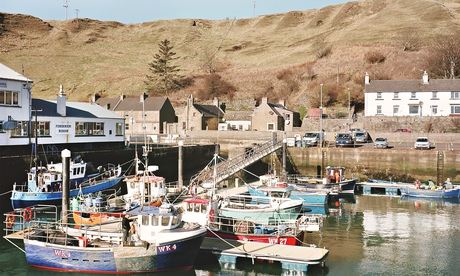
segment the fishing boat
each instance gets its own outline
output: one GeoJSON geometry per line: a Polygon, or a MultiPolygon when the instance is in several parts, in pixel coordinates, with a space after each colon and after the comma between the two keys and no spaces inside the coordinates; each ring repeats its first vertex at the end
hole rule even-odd
{"type": "MultiPolygon", "coordinates": [[[[60,204],[62,197],[62,163],[49,164],[45,167],[33,167],[28,174],[27,185],[20,185],[14,184],[11,197],[11,202],[13,209],[22,208],[39,204],[43,205],[50,204],[60,204]]],[[[70,197],[74,197],[79,194],[84,194],[95,193],[112,188],[119,184],[122,179],[122,170],[120,166],[111,166],[106,169],[101,168],[100,172],[92,174],[87,174],[87,164],[82,161],[78,162],[71,162],[70,167],[70,197]]]]}
{"type": "Polygon", "coordinates": [[[266,224],[297,219],[302,209],[303,201],[299,200],[293,200],[286,198],[275,198],[261,197],[242,195],[233,195],[223,199],[218,210],[218,215],[224,217],[247,220],[257,223],[266,224]]]}
{"type": "Polygon", "coordinates": [[[277,177],[269,176],[260,176],[261,182],[260,180],[261,185],[248,185],[248,191],[250,195],[264,197],[264,196],[278,198],[288,198],[303,201],[303,207],[316,206],[323,206],[327,204],[327,202],[329,191],[327,190],[310,189],[281,181],[277,177]]]}
{"type": "Polygon", "coordinates": [[[460,185],[456,185],[451,188],[447,188],[440,186],[432,188],[428,187],[423,189],[423,186],[419,187],[415,186],[412,187],[406,186],[401,189],[401,195],[404,196],[412,197],[429,198],[452,199],[460,198],[460,185]]]}
{"type": "Polygon", "coordinates": [[[298,187],[303,187],[317,189],[331,189],[340,193],[354,193],[355,188],[356,184],[356,179],[345,179],[345,168],[341,167],[337,167],[328,166],[326,169],[326,175],[324,178],[310,177],[306,176],[292,175],[288,176],[288,184],[294,184],[298,187]]]}
{"type": "MultiPolygon", "coordinates": [[[[85,227],[84,229],[75,227],[71,224],[64,224],[59,222],[49,223],[38,221],[30,224],[24,231],[24,248],[27,264],[40,269],[63,272],[94,273],[113,273],[120,274],[143,273],[183,269],[187,270],[192,268],[194,262],[206,232],[205,228],[197,224],[183,222],[180,214],[176,209],[168,207],[148,207],[127,215],[126,220],[132,220],[130,234],[124,235],[122,229],[122,221],[85,227]]],[[[10,234],[4,237],[9,241],[10,234]]]]}
{"type": "Polygon", "coordinates": [[[250,220],[237,219],[219,216],[216,211],[218,201],[212,201],[208,199],[196,198],[185,199],[181,204],[183,211],[183,220],[197,223],[208,226],[207,239],[221,239],[221,240],[246,242],[248,241],[275,244],[299,245],[303,239],[304,231],[319,231],[322,224],[322,216],[303,215],[299,219],[290,221],[276,222],[269,224],[255,223],[250,220]]]}

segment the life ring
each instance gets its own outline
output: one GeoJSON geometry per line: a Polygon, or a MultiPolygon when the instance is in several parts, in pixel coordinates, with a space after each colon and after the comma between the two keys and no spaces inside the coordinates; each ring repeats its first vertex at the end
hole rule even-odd
{"type": "Polygon", "coordinates": [[[12,228],[14,224],[15,220],[15,217],[12,215],[7,215],[6,218],[6,227],[8,228],[12,228]]]}
{"type": "Polygon", "coordinates": [[[30,209],[29,207],[25,209],[23,213],[24,220],[27,222],[31,220],[32,218],[32,212],[31,207],[30,209]]]}
{"type": "Polygon", "coordinates": [[[136,228],[134,223],[132,223],[131,226],[130,231],[132,234],[136,234],[136,228]]]}
{"type": "Polygon", "coordinates": [[[209,213],[209,220],[210,222],[214,222],[215,218],[215,213],[214,209],[211,209],[209,213]]]}

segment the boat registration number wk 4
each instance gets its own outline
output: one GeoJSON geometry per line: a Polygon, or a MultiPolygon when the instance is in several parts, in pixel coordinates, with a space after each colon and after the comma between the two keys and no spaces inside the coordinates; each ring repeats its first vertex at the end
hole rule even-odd
{"type": "Polygon", "coordinates": [[[173,244],[171,245],[157,246],[157,250],[159,253],[175,251],[177,248],[176,244],[173,244]]]}
{"type": "Polygon", "coordinates": [[[70,252],[69,252],[62,250],[54,249],[54,255],[62,258],[70,258],[70,252]]]}

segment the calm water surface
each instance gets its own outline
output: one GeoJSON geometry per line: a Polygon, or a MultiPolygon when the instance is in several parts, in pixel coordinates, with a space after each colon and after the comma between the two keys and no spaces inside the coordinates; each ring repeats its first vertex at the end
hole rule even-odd
{"type": "MultiPolygon", "coordinates": [[[[311,275],[460,275],[460,204],[440,201],[410,200],[397,198],[358,196],[355,203],[344,203],[341,208],[333,209],[325,220],[322,233],[307,234],[305,242],[328,248],[330,251],[325,268],[314,267],[307,273],[311,275]]],[[[237,264],[237,270],[224,271],[220,269],[219,264],[212,258],[201,256],[197,262],[195,271],[186,273],[167,273],[154,275],[277,275],[281,273],[280,266],[275,264],[257,263],[253,266],[248,262],[241,262],[237,264]]],[[[63,275],[57,273],[45,272],[29,268],[26,264],[24,254],[2,239],[0,243],[0,275],[63,275]]]]}

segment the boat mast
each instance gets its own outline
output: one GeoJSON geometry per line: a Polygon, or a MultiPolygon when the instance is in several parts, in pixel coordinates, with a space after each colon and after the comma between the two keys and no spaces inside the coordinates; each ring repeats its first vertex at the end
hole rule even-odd
{"type": "Polygon", "coordinates": [[[38,117],[37,112],[41,112],[43,110],[39,109],[33,109],[32,112],[35,112],[35,126],[34,133],[35,137],[34,148],[34,155],[35,173],[35,186],[38,187],[38,130],[38,117]]]}

